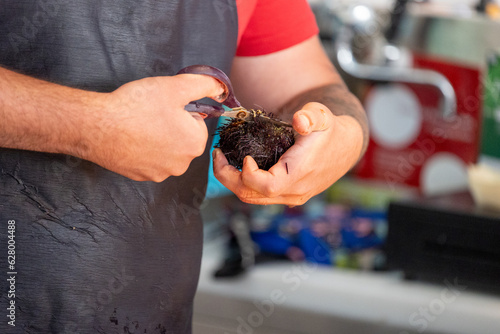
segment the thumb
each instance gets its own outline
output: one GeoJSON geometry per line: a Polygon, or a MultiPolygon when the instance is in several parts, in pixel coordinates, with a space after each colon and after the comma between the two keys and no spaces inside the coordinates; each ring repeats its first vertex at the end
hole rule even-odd
{"type": "Polygon", "coordinates": [[[310,102],[303,106],[302,109],[296,112],[293,117],[293,126],[295,130],[301,135],[307,135],[313,132],[320,131],[324,131],[328,129],[332,125],[333,117],[332,113],[329,108],[322,104],[315,102],[310,102]]]}
{"type": "Polygon", "coordinates": [[[180,74],[173,77],[176,79],[174,90],[176,89],[179,98],[183,101],[189,101],[187,102],[198,100],[205,97],[210,97],[220,102],[220,97],[225,93],[225,86],[219,81],[211,76],[198,74],[180,74]]]}

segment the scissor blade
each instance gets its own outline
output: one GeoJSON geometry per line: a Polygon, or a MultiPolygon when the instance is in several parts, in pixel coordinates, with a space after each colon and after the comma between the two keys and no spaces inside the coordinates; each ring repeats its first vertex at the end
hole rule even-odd
{"type": "Polygon", "coordinates": [[[204,118],[215,118],[221,116],[224,112],[225,111],[223,107],[217,106],[196,102],[192,102],[185,106],[185,110],[191,112],[195,112],[199,114],[204,118]]]}
{"type": "Polygon", "coordinates": [[[242,107],[237,107],[239,108],[234,108],[223,112],[221,116],[224,116],[232,118],[239,119],[246,121],[252,121],[253,119],[253,114],[252,114],[246,109],[242,107]]]}
{"type": "Polygon", "coordinates": [[[227,110],[219,106],[214,106],[202,103],[196,102],[192,102],[185,106],[185,110],[191,112],[195,112],[199,114],[204,118],[214,118],[224,116],[249,122],[254,121],[255,118],[258,117],[262,120],[264,120],[280,126],[292,127],[292,125],[286,122],[266,116],[262,111],[248,110],[244,107],[240,107],[234,108],[227,110]]]}
{"type": "Polygon", "coordinates": [[[281,126],[292,127],[292,125],[286,122],[266,116],[262,111],[248,110],[243,107],[237,107],[239,108],[234,108],[223,113],[222,116],[233,117],[231,118],[241,119],[247,121],[254,121],[257,117],[262,120],[281,126]]]}

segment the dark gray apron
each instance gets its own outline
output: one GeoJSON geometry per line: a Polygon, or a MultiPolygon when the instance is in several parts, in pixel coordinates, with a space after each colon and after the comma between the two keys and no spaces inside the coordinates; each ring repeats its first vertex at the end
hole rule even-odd
{"type": "MultiPolygon", "coordinates": [[[[0,148],[0,250],[0,282],[1,294],[0,333],[191,333],[192,303],[198,279],[202,245],[202,227],[198,209],[205,193],[208,165],[208,152],[193,161],[188,171],[180,177],[170,177],[164,183],[135,182],[86,161],[63,155],[0,148]],[[15,220],[15,266],[9,269],[7,264],[8,220],[15,220]],[[9,302],[15,301],[15,327],[8,324],[9,302]],[[15,276],[15,298],[8,294],[12,281],[6,281],[11,276],[15,276]]],[[[237,29],[235,0],[124,0],[118,1],[0,0],[0,65],[36,77],[82,89],[110,92],[126,82],[150,76],[172,75],[185,66],[193,64],[208,64],[229,71],[236,45],[237,29]]],[[[216,124],[209,123],[210,131],[216,124]]]]}

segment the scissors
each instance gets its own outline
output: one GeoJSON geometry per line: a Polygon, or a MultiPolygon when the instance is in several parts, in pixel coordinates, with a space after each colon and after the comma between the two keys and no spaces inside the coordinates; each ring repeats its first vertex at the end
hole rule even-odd
{"type": "Polygon", "coordinates": [[[191,65],[180,70],[177,74],[198,74],[211,76],[219,82],[224,87],[224,92],[216,99],[223,101],[222,103],[227,109],[221,106],[216,106],[204,103],[194,101],[185,106],[185,110],[197,113],[204,118],[214,118],[222,116],[238,119],[249,122],[253,121],[257,116],[261,119],[281,126],[292,127],[292,125],[283,121],[269,117],[262,110],[249,110],[242,106],[234,94],[230,80],[222,70],[208,65],[191,65]]]}

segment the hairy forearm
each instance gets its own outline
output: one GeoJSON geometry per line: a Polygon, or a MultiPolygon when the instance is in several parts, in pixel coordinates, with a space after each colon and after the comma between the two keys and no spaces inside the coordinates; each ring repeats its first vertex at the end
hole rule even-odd
{"type": "Polygon", "coordinates": [[[353,117],[358,122],[361,127],[363,135],[363,144],[361,152],[361,157],[364,153],[368,145],[369,133],[368,123],[366,114],[359,100],[342,84],[332,84],[312,89],[296,96],[289,101],[281,108],[278,115],[280,118],[287,119],[291,118],[294,112],[301,109],[306,104],[310,102],[316,102],[326,105],[336,116],[345,115],[353,117]]]}
{"type": "Polygon", "coordinates": [[[84,149],[84,143],[81,139],[86,123],[85,115],[93,113],[99,93],[83,91],[35,79],[0,67],[0,147],[56,153],[64,153],[79,156],[84,149]]]}

